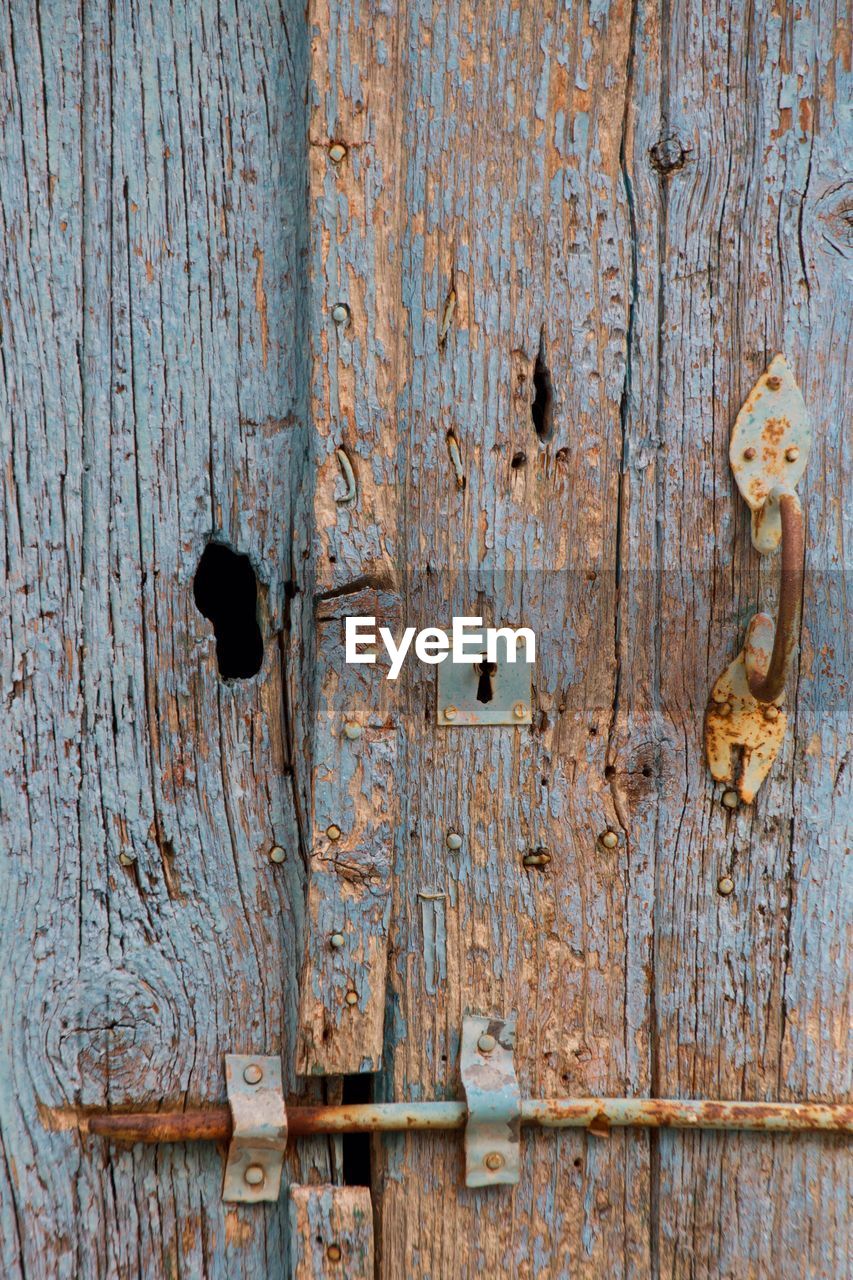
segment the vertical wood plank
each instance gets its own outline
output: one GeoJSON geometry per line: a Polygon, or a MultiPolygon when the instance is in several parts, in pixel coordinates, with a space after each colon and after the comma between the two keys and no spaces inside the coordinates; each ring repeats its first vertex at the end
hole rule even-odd
{"type": "Polygon", "coordinates": [[[303,688],[312,694],[302,721],[310,754],[304,757],[308,827],[303,837],[310,877],[299,1020],[298,1070],[303,1073],[334,1074],[379,1070],[382,1055],[393,834],[399,813],[393,690],[379,665],[360,669],[343,663],[343,617],[364,612],[397,634],[400,618],[398,558],[396,385],[398,305],[396,290],[397,151],[394,5],[311,0],[308,18],[312,42],[309,90],[309,201],[311,248],[311,410],[314,426],[306,500],[310,557],[300,574],[296,616],[304,634],[303,688]],[[363,730],[358,740],[346,736],[347,723],[363,730]],[[333,932],[341,945],[329,945],[333,932]]]}
{"type": "MultiPolygon", "coordinates": [[[[633,49],[642,38],[646,93],[656,93],[654,14],[638,34],[628,6],[411,3],[401,18],[406,209],[402,240],[403,358],[399,423],[404,440],[406,621],[417,626],[446,625],[452,615],[487,615],[487,623],[533,626],[539,640],[532,729],[437,729],[433,670],[411,665],[400,698],[405,735],[404,809],[397,846],[391,1004],[383,1098],[459,1097],[458,1040],[464,1013],[518,1014],[517,1060],[523,1096],[622,1091],[647,1085],[647,976],[642,964],[652,930],[638,851],[627,845],[606,772],[618,673],[615,622],[623,404],[628,380],[635,289],[629,182],[633,49]],[[540,352],[553,386],[552,420],[537,433],[533,415],[540,352]],[[543,846],[552,856],[545,868],[525,867],[524,855],[543,846]],[[448,450],[449,433],[459,445],[464,488],[448,450]],[[614,850],[598,839],[609,828],[620,835],[614,850]]],[[[426,1133],[384,1142],[379,1160],[382,1275],[602,1275],[616,1257],[636,1276],[648,1273],[648,1142],[626,1133],[602,1142],[579,1134],[525,1134],[521,1184],[484,1193],[464,1188],[460,1141],[426,1133]]]]}
{"type": "MultiPolygon", "coordinates": [[[[289,1086],[294,1086],[295,1018],[305,883],[287,768],[292,752],[282,714],[285,595],[291,545],[290,458],[304,451],[307,391],[295,328],[305,295],[305,127],[306,33],[299,15],[262,2],[35,4],[12,2],[2,6],[2,363],[4,643],[1,661],[9,759],[0,779],[3,1012],[0,1034],[1,1269],[5,1276],[272,1276],[284,1274],[285,1206],[253,1213],[221,1205],[222,1154],[208,1145],[117,1152],[78,1135],[67,1108],[109,1104],[178,1107],[224,1097],[223,1052],[282,1052],[289,1086]],[[264,663],[255,679],[226,683],[218,676],[213,629],[193,603],[194,570],[211,535],[248,554],[258,577],[264,663]],[[273,844],[287,851],[281,865],[268,860],[273,844]]],[[[289,1157],[291,1176],[328,1176],[327,1152],[316,1142],[289,1157]]]]}
{"type": "Polygon", "coordinates": [[[373,1220],[370,1193],[367,1188],[325,1185],[315,1186],[293,1186],[289,1191],[290,1208],[291,1264],[290,1274],[293,1280],[320,1280],[320,1278],[346,1276],[348,1280],[374,1280],[373,1220]]]}
{"type": "MultiPolygon", "coordinates": [[[[666,14],[662,114],[672,153],[684,162],[661,173],[661,317],[658,413],[661,446],[654,521],[639,510],[629,529],[630,548],[654,547],[655,598],[625,637],[629,653],[655,655],[647,680],[658,702],[652,741],[663,760],[655,822],[654,1089],[662,1095],[844,1099],[850,1086],[845,1001],[838,986],[842,933],[850,924],[841,863],[850,785],[839,767],[849,748],[849,708],[842,710],[843,657],[850,644],[842,574],[846,556],[839,519],[849,465],[842,424],[849,421],[850,287],[839,271],[837,211],[845,198],[838,184],[844,143],[838,110],[849,69],[839,42],[833,5],[739,7],[688,4],[666,14]],[[702,752],[701,707],[713,680],[738,651],[749,616],[760,606],[775,609],[779,556],[760,562],[750,543],[748,511],[736,491],[727,456],[730,427],[747,392],[778,349],[792,360],[809,405],[819,443],[800,488],[807,510],[807,582],[801,657],[788,689],[793,728],[754,806],[728,813],[710,780],[702,752]],[[722,874],[735,881],[730,897],[716,892],[722,874]]],[[[654,1142],[658,1185],[655,1242],[661,1274],[696,1277],[731,1275],[829,1277],[844,1273],[849,1163],[835,1139],[663,1134],[654,1142]]],[[[629,801],[631,781],[618,774],[629,801]]]]}

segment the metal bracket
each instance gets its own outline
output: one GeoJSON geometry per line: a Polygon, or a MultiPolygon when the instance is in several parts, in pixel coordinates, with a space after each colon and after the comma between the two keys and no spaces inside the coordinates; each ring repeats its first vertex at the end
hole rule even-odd
{"type": "Polygon", "coordinates": [[[513,1060],[515,1044],[515,1020],[471,1016],[463,1019],[460,1065],[468,1112],[465,1134],[466,1186],[517,1185],[520,1177],[520,1144],[521,1098],[513,1060]]]}
{"type": "Polygon", "coordinates": [[[763,555],[773,551],[781,541],[782,531],[778,503],[767,501],[776,490],[793,491],[806,469],[812,438],[805,401],[785,357],[778,354],[755,385],[739,413],[731,433],[729,454],[731,467],[740,492],[752,511],[752,539],[755,549],[763,555]]]}
{"type": "MultiPolygon", "coordinates": [[[[746,804],[751,804],[757,791],[770,769],[783,741],[787,722],[785,711],[776,703],[763,705],[756,700],[749,688],[744,649],[714,684],[705,719],[705,735],[706,753],[711,774],[717,782],[735,783],[737,796],[746,804]],[[740,748],[740,761],[735,773],[732,766],[732,748],[740,748]]],[[[763,615],[757,616],[770,626],[770,641],[772,645],[773,623],[763,615]]]]}
{"type": "Polygon", "coordinates": [[[483,674],[480,663],[453,663],[449,655],[438,667],[436,723],[440,726],[461,727],[508,725],[522,726],[532,724],[532,666],[519,655],[515,662],[510,662],[505,658],[494,664],[487,676],[491,696],[487,702],[479,699],[483,674]]]}
{"type": "Polygon", "coordinates": [[[282,1086],[281,1059],[277,1056],[225,1054],[227,1096],[232,1118],[233,1130],[225,1168],[222,1197],[225,1202],[253,1203],[278,1200],[287,1136],[287,1120],[282,1086]]]}

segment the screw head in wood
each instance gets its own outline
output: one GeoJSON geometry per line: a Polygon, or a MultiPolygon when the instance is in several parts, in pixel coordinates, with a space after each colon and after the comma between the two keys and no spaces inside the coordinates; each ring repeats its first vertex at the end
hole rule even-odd
{"type": "Polygon", "coordinates": [[[458,833],[452,831],[447,834],[446,841],[447,847],[452,850],[457,850],[461,848],[463,841],[462,836],[458,833]]]}
{"type": "Polygon", "coordinates": [[[513,705],[513,716],[517,719],[524,719],[528,713],[528,709],[525,703],[519,702],[513,705]]]}
{"type": "Polygon", "coordinates": [[[355,990],[348,990],[345,995],[345,1001],[347,1005],[352,1006],[356,1005],[358,1001],[358,996],[355,990]]]}
{"type": "Polygon", "coordinates": [[[338,164],[344,159],[347,153],[347,148],[343,145],[339,143],[333,143],[329,148],[329,158],[333,163],[338,164]]]}
{"type": "Polygon", "coordinates": [[[795,446],[789,446],[785,452],[785,458],[788,463],[793,463],[797,461],[800,455],[799,447],[795,446]]]}
{"type": "Polygon", "coordinates": [[[350,314],[349,308],[346,304],[338,303],[332,308],[332,317],[336,324],[342,325],[346,323],[350,314]]]}
{"type": "Polygon", "coordinates": [[[766,720],[772,722],[778,719],[780,712],[779,708],[772,704],[771,704],[764,707],[763,711],[763,715],[766,720]]]}
{"type": "Polygon", "coordinates": [[[729,809],[734,809],[738,807],[739,799],[737,792],[731,789],[727,789],[722,796],[722,804],[729,809]]]}
{"type": "Polygon", "coordinates": [[[494,1050],[496,1043],[495,1037],[490,1034],[484,1033],[479,1038],[477,1042],[477,1047],[480,1052],[484,1054],[489,1054],[494,1050]]]}
{"type": "Polygon", "coordinates": [[[363,731],[362,726],[354,722],[346,722],[344,726],[344,732],[346,737],[351,740],[356,740],[361,736],[363,731]]]}
{"type": "Polygon", "coordinates": [[[254,1187],[263,1185],[265,1178],[265,1173],[261,1165],[256,1164],[252,1164],[246,1167],[244,1174],[244,1179],[247,1184],[254,1187]]]}
{"type": "Polygon", "coordinates": [[[263,1079],[263,1070],[258,1063],[250,1063],[245,1068],[243,1072],[243,1077],[245,1082],[251,1085],[256,1085],[263,1079]]]}
{"type": "Polygon", "coordinates": [[[449,721],[454,721],[458,713],[457,709],[454,705],[450,705],[444,708],[444,718],[449,721]]]}
{"type": "Polygon", "coordinates": [[[345,944],[345,939],[343,934],[339,932],[336,932],[331,934],[329,941],[332,948],[335,949],[341,949],[345,944]]]}
{"type": "Polygon", "coordinates": [[[340,827],[336,824],[331,824],[326,830],[326,834],[329,840],[334,842],[340,839],[342,833],[340,827]]]}
{"type": "Polygon", "coordinates": [[[744,460],[751,461],[756,457],[756,449],[751,446],[744,450],[743,455],[744,460]]]}
{"type": "Polygon", "coordinates": [[[767,387],[771,390],[776,391],[780,389],[782,384],[781,378],[775,375],[772,375],[767,378],[766,383],[767,387]]]}
{"type": "Polygon", "coordinates": [[[733,892],[734,887],[734,883],[731,877],[727,876],[724,876],[719,879],[717,887],[719,895],[728,896],[733,892]]]}
{"type": "Polygon", "coordinates": [[[484,1161],[485,1166],[491,1171],[495,1172],[501,1169],[504,1164],[504,1158],[499,1152],[490,1152],[485,1156],[484,1161]]]}
{"type": "Polygon", "coordinates": [[[339,1245],[335,1244],[330,1244],[327,1249],[326,1252],[327,1259],[331,1262],[335,1263],[340,1261],[342,1257],[342,1251],[339,1245]]]}
{"type": "Polygon", "coordinates": [[[285,858],[285,851],[283,847],[279,845],[273,845],[269,852],[269,860],[275,864],[280,864],[284,862],[285,858]]]}
{"type": "Polygon", "coordinates": [[[607,828],[599,837],[600,842],[606,849],[612,849],[616,847],[618,843],[618,835],[613,829],[607,828]]]}

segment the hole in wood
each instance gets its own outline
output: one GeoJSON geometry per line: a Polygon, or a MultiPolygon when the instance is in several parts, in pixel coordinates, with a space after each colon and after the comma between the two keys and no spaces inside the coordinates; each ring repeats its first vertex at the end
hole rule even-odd
{"type": "Polygon", "coordinates": [[[252,678],[260,671],[263,658],[263,643],[257,617],[257,579],[248,556],[235,552],[224,543],[210,542],[206,547],[199,563],[194,580],[194,598],[199,611],[212,622],[216,641],[217,664],[221,678],[225,680],[252,678]]]}
{"type": "Polygon", "coordinates": [[[475,670],[479,676],[477,695],[477,701],[486,704],[492,701],[494,696],[493,679],[497,669],[496,664],[488,662],[484,657],[479,663],[475,664],[475,670]]]}
{"type": "Polygon", "coordinates": [[[533,377],[534,389],[534,397],[531,408],[532,421],[538,438],[542,441],[547,441],[553,433],[553,386],[550,372],[546,362],[544,326],[540,334],[540,342],[535,364],[533,377]]]}
{"type": "MultiPolygon", "coordinates": [[[[349,1186],[371,1186],[371,1133],[351,1133],[341,1135],[343,1172],[343,1184],[349,1186]]],[[[343,1105],[354,1104],[368,1104],[372,1102],[372,1076],[366,1073],[344,1075],[341,1100],[343,1105]]]]}

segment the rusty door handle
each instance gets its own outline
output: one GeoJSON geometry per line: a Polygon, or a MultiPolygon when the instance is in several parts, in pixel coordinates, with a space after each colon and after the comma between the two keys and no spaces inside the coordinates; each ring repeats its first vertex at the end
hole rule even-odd
{"type": "Polygon", "coordinates": [[[799,638],[804,571],[804,525],[802,509],[794,487],[805,470],[811,439],[805,404],[788,363],[778,354],[758,382],[737,417],[730,442],[730,461],[739,490],[752,510],[752,542],[761,555],[771,553],[781,542],[781,574],[776,623],[767,613],[756,613],[749,622],[743,650],[714,684],[705,717],[706,754],[713,779],[730,785],[722,797],[728,807],[752,802],[783,741],[787,720],[783,707],[785,686],[799,638]]]}
{"type": "Polygon", "coordinates": [[[794,490],[779,489],[772,492],[761,512],[772,511],[773,506],[778,506],[781,529],[781,569],[779,599],[776,624],[767,613],[756,613],[749,623],[744,649],[744,657],[749,689],[756,701],[762,704],[772,704],[783,694],[792,659],[799,637],[804,570],[804,524],[801,504],[794,490]]]}

